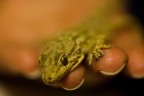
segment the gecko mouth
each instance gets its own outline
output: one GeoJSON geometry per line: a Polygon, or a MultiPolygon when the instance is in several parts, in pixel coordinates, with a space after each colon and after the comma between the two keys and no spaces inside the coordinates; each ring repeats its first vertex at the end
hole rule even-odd
{"type": "MultiPolygon", "coordinates": [[[[70,69],[69,69],[65,70],[65,71],[61,73],[62,72],[55,73],[55,75],[51,76],[53,75],[49,76],[51,75],[43,76],[42,77],[42,78],[45,84],[49,85],[53,84],[52,85],[58,82],[68,73],[69,73],[70,69]]],[[[44,74],[43,73],[43,75],[44,75],[44,74]]]]}
{"type": "Polygon", "coordinates": [[[43,80],[46,85],[53,84],[57,82],[58,80],[58,79],[50,77],[46,78],[43,77],[43,80]]]}

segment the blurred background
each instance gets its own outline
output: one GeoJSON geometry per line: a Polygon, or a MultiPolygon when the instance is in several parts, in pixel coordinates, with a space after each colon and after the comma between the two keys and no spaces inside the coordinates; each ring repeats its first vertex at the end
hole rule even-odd
{"type": "Polygon", "coordinates": [[[143,8],[144,10],[144,5],[143,0],[128,0],[128,6],[130,13],[134,16],[141,22],[142,26],[144,26],[144,13],[143,8]]]}
{"type": "MultiPolygon", "coordinates": [[[[134,79],[127,77],[124,76],[120,74],[115,77],[111,80],[105,83],[100,86],[97,86],[88,88],[84,88],[76,90],[72,92],[69,92],[61,89],[57,89],[47,86],[46,86],[41,82],[40,82],[37,80],[31,80],[21,77],[14,76],[10,76],[5,74],[0,74],[0,96],[144,96],[144,88],[143,90],[144,84],[144,79],[134,79]]],[[[137,18],[137,20],[142,24],[140,25],[144,26],[144,13],[143,8],[144,10],[144,5],[143,0],[129,0],[128,4],[126,5],[129,7],[127,7],[130,13],[137,18]]],[[[2,0],[0,0],[1,3],[2,0]]]]}

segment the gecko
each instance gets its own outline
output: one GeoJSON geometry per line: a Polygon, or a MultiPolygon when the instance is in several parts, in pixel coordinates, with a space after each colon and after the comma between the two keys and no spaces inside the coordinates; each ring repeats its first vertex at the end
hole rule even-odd
{"type": "Polygon", "coordinates": [[[84,23],[77,27],[66,30],[55,38],[46,43],[46,44],[39,58],[39,62],[41,67],[42,75],[42,79],[44,83],[48,85],[53,84],[59,81],[67,74],[72,71],[80,64],[85,60],[88,65],[92,65],[91,64],[93,60],[98,60],[104,55],[104,51],[101,49],[105,49],[110,48],[110,44],[108,43],[108,39],[110,38],[113,31],[116,28],[122,27],[126,25],[128,20],[130,20],[128,18],[124,16],[120,16],[121,20],[118,20],[121,22],[116,22],[112,21],[108,15],[106,15],[110,13],[106,11],[103,11],[108,9],[106,8],[99,10],[102,12],[97,13],[94,17],[94,18],[88,20],[88,22],[84,23]]]}

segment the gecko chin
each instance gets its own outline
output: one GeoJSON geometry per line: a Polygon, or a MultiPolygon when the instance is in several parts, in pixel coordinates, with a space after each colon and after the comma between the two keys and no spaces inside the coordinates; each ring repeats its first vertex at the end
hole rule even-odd
{"type": "Polygon", "coordinates": [[[47,74],[42,73],[42,78],[45,84],[50,85],[48,84],[53,84],[58,82],[66,75],[69,70],[70,69],[65,68],[61,69],[63,68],[59,69],[58,69],[56,73],[54,72],[47,72],[47,74]]]}
{"type": "Polygon", "coordinates": [[[53,84],[57,82],[57,78],[55,78],[47,77],[49,78],[43,77],[43,80],[46,85],[48,85],[53,84]]]}

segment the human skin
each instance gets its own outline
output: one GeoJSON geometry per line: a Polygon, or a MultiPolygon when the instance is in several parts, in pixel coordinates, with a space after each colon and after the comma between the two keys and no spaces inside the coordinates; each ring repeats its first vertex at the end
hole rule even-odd
{"type": "MultiPolygon", "coordinates": [[[[66,28],[79,24],[83,20],[85,19],[88,12],[100,4],[103,4],[106,0],[52,0],[39,0],[35,1],[23,0],[5,0],[1,3],[0,26],[0,63],[1,69],[5,68],[7,73],[20,74],[24,76],[29,78],[36,77],[40,69],[38,62],[38,58],[40,54],[42,47],[38,42],[46,38],[50,38],[60,30],[66,28]]],[[[143,61],[144,54],[143,56],[144,50],[143,52],[144,47],[140,33],[137,27],[133,26],[133,27],[115,32],[115,38],[110,42],[112,46],[110,49],[104,49],[105,54],[103,58],[96,62],[93,62],[92,66],[90,66],[96,73],[99,72],[105,75],[111,75],[113,76],[120,72],[123,65],[125,64],[125,70],[122,71],[122,73],[134,78],[142,78],[144,75],[144,66],[143,61]]],[[[57,84],[60,86],[68,89],[72,89],[79,85],[86,73],[85,67],[82,64],[73,71],[66,76],[62,81],[57,84]]],[[[119,11],[113,13],[115,14],[125,14],[124,10],[119,11]]],[[[97,75],[94,76],[98,77],[97,75]]]]}

